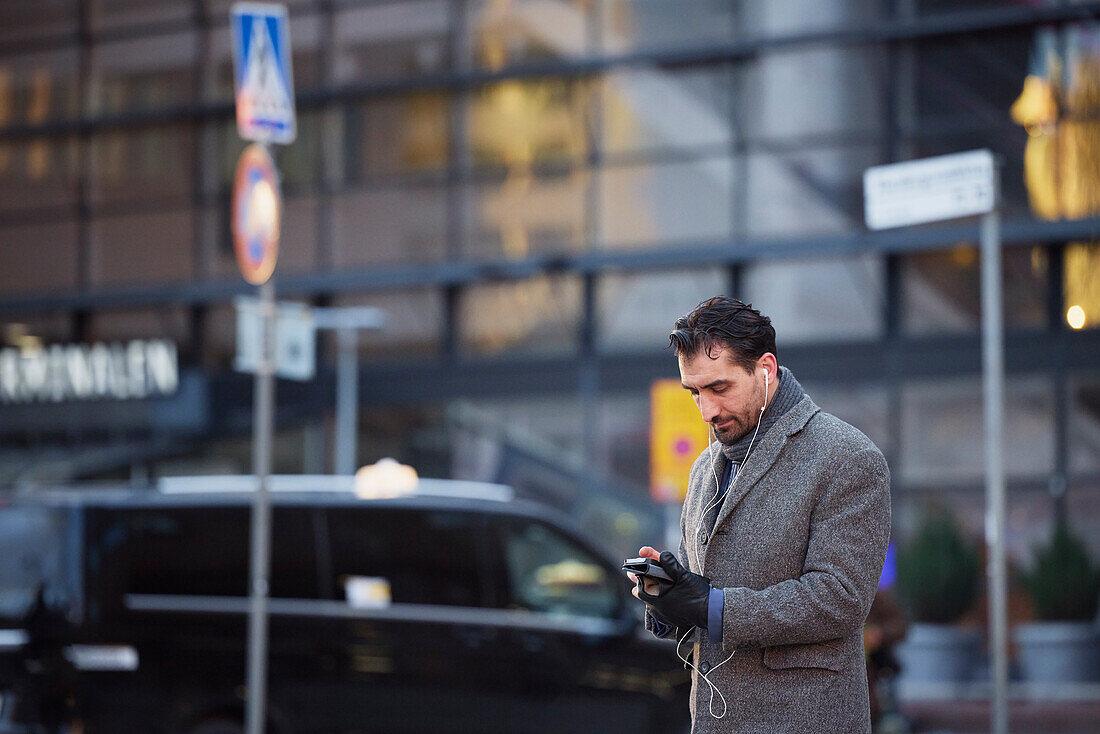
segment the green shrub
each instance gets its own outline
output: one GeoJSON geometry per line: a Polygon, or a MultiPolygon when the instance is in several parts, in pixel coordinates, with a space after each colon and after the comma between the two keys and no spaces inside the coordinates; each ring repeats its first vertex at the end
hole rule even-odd
{"type": "Polygon", "coordinates": [[[1071,533],[1066,523],[1062,521],[1057,524],[1048,544],[1035,547],[1035,562],[1031,571],[1021,574],[1021,582],[1033,601],[1036,614],[1040,620],[1090,621],[1096,617],[1100,592],[1100,574],[1090,558],[1086,547],[1082,541],[1071,533]]]}
{"type": "Polygon", "coordinates": [[[927,512],[917,531],[906,546],[899,550],[897,565],[898,592],[913,621],[945,624],[954,622],[969,610],[978,594],[980,567],[979,556],[974,546],[966,542],[952,518],[945,510],[927,512]]]}

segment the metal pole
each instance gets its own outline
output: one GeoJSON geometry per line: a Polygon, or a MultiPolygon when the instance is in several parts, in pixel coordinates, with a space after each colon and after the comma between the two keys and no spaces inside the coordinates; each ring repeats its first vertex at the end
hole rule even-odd
{"type": "Polygon", "coordinates": [[[261,356],[254,383],[254,472],[257,478],[257,486],[252,499],[251,525],[250,610],[248,625],[248,648],[246,685],[247,695],[246,734],[263,734],[266,715],[267,610],[270,558],[270,524],[271,512],[267,481],[271,471],[271,453],[274,405],[274,318],[275,312],[274,283],[270,280],[260,286],[261,356]]]}
{"type": "Polygon", "coordinates": [[[337,329],[338,347],[337,383],[335,427],[336,431],[335,473],[341,475],[353,475],[355,471],[357,438],[358,402],[358,341],[357,328],[352,326],[337,329]]]}
{"type": "Polygon", "coordinates": [[[995,207],[981,218],[981,262],[983,349],[983,370],[987,509],[985,523],[988,558],[987,562],[990,648],[992,659],[992,682],[991,731],[995,734],[1008,734],[1007,588],[1004,538],[1005,530],[1005,481],[1003,463],[1004,346],[1000,218],[999,167],[994,170],[995,207]]]}

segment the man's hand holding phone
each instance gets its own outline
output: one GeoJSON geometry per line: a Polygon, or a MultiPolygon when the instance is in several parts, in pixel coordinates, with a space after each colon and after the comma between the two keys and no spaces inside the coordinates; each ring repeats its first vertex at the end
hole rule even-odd
{"type": "Polygon", "coordinates": [[[693,573],[684,568],[672,552],[658,553],[654,548],[646,546],[640,549],[638,558],[628,559],[623,567],[635,586],[632,592],[635,597],[646,603],[650,614],[663,622],[685,629],[692,626],[706,629],[710,583],[709,579],[693,573]]]}

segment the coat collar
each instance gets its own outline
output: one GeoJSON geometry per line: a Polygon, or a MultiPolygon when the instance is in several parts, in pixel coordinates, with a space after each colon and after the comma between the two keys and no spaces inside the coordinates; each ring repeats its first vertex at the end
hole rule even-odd
{"type": "MultiPolygon", "coordinates": [[[[715,523],[716,528],[723,522],[752,487],[765,475],[775,462],[790,437],[801,431],[820,409],[807,394],[802,399],[776,422],[759,440],[739,470],[724,500],[715,523]]],[[[721,452],[716,452],[713,469],[720,474],[725,468],[726,459],[721,452]]]]}

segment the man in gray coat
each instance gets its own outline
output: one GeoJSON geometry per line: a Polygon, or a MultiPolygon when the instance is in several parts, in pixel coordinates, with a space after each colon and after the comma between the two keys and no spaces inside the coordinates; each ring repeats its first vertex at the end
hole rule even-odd
{"type": "Polygon", "coordinates": [[[645,577],[633,593],[647,604],[646,624],[656,635],[677,640],[677,654],[693,661],[692,732],[718,732],[871,732],[862,631],[884,562],[890,529],[889,471],[881,451],[861,432],[817,407],[787,368],[779,368],[771,319],[738,300],[716,296],[677,321],[669,339],[677,354],[683,386],[691,393],[715,440],[694,462],[681,518],[681,541],[678,555],[645,547],[639,553],[654,560],[673,581],[656,584],[645,577]]]}

